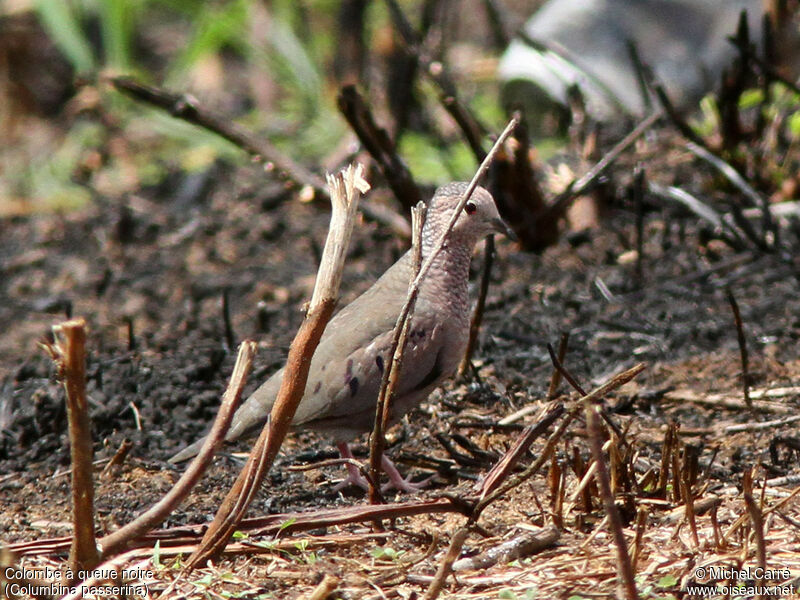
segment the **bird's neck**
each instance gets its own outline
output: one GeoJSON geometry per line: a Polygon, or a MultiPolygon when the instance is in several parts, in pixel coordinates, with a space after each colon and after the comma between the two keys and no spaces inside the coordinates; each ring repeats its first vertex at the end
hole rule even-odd
{"type": "MultiPolygon", "coordinates": [[[[460,313],[466,314],[468,307],[468,280],[472,245],[465,244],[462,240],[457,239],[449,240],[434,259],[430,269],[422,281],[420,287],[420,297],[437,301],[446,300],[449,306],[460,313]]],[[[433,244],[428,245],[423,243],[423,262],[433,249],[433,244]]]]}

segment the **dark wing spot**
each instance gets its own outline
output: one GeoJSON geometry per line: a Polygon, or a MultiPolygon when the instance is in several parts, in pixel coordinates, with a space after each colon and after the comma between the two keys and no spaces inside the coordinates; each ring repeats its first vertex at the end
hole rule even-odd
{"type": "Polygon", "coordinates": [[[381,374],[383,374],[384,366],[384,362],[382,356],[378,355],[377,355],[375,361],[376,359],[376,364],[378,369],[381,374]]]}
{"type": "Polygon", "coordinates": [[[346,370],[344,378],[345,383],[349,383],[352,377],[353,359],[349,359],[346,366],[346,370]]]}
{"type": "Polygon", "coordinates": [[[321,381],[318,381],[315,386],[314,389],[313,394],[317,394],[320,391],[321,387],[321,381]]]}
{"type": "Polygon", "coordinates": [[[431,370],[412,391],[417,391],[427,387],[439,379],[443,373],[441,364],[442,354],[442,349],[440,349],[437,355],[433,366],[431,370]]]}
{"type": "Polygon", "coordinates": [[[353,377],[349,380],[348,384],[350,388],[351,396],[352,397],[353,397],[357,394],[359,387],[359,381],[357,377],[353,377]]]}

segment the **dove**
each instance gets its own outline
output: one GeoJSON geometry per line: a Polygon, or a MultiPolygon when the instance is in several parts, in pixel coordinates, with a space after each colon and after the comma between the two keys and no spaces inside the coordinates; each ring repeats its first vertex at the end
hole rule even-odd
{"type": "MultiPolygon", "coordinates": [[[[306,386],[292,423],[295,429],[312,430],[333,440],[344,458],[353,458],[347,442],[372,429],[382,375],[390,359],[389,353],[396,321],[406,299],[412,270],[412,256],[409,250],[367,290],[337,313],[328,324],[312,359],[306,386]]],[[[420,284],[391,411],[390,422],[395,422],[428,397],[430,393],[455,371],[464,356],[470,327],[469,268],[475,244],[488,234],[502,233],[514,240],[514,234],[500,216],[490,192],[477,186],[420,284]]],[[[282,368],[261,385],[235,413],[225,441],[232,441],[257,433],[267,420],[280,387],[283,374],[282,368]]],[[[430,201],[421,237],[423,262],[433,250],[468,187],[468,183],[456,182],[439,187],[430,201]]],[[[403,491],[414,491],[422,486],[403,478],[388,458],[383,456],[381,466],[389,477],[391,486],[403,491]]],[[[355,465],[347,463],[348,477],[336,486],[337,490],[351,483],[367,488],[366,480],[355,465]]],[[[172,457],[169,462],[177,463],[197,455],[202,439],[172,457]]]]}

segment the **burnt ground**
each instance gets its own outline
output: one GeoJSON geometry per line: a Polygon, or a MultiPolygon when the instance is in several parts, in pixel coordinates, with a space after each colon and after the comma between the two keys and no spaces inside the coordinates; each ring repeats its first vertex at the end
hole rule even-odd
{"type": "MultiPolygon", "coordinates": [[[[128,521],[159,499],[180,474],[165,459],[204,432],[213,418],[236,356],[225,344],[221,298],[227,292],[236,340],[257,339],[261,347],[248,391],[280,366],[308,299],[327,225],[327,210],[267,182],[258,168],[219,164],[206,173],[176,176],[166,184],[128,197],[102,198],[76,212],[12,218],[2,222],[0,309],[0,528],[7,543],[62,535],[69,531],[69,457],[63,392],[52,364],[36,344],[68,311],[89,321],[88,387],[98,472],[126,438],[134,443],[128,459],[115,476],[98,478],[96,497],[98,526],[106,532],[128,521]]],[[[680,423],[680,439],[696,452],[701,470],[694,498],[718,494],[722,501],[714,517],[730,538],[719,543],[709,515],[698,516],[699,543],[668,514],[681,503],[671,498],[636,504],[649,512],[636,567],[640,586],[657,597],[680,596],[700,564],[756,565],[749,523],[731,528],[745,511],[741,493],[742,472],[756,466],[757,494],[764,481],[798,473],[796,455],[775,440],[795,437],[795,424],[731,433],[729,425],[779,419],[796,414],[800,401],[798,271],[788,258],[755,250],[734,251],[717,241],[707,242],[695,217],[651,198],[647,207],[641,278],[633,254],[636,216],[623,192],[631,167],[623,160],[606,187],[612,190],[604,218],[596,229],[568,236],[539,256],[500,239],[480,342],[474,358],[478,379],[450,382],[390,434],[390,454],[420,478],[431,471],[417,467],[423,454],[447,461],[449,454],[433,436],[459,434],[499,456],[515,438],[514,429],[491,426],[526,405],[539,408],[514,423],[533,423],[545,403],[552,367],[545,345],[570,332],[567,366],[588,389],[640,361],[649,366],[643,374],[605,400],[635,449],[636,478],[659,466],[667,423],[680,423]],[[725,291],[730,289],[739,302],[749,350],[751,390],[779,390],[758,400],[752,413],[743,406],[738,338],[725,291]]],[[[305,544],[288,551],[230,558],[204,574],[182,575],[164,565],[147,584],[152,597],[216,597],[219,592],[290,599],[310,592],[325,572],[341,577],[340,597],[410,597],[423,591],[461,517],[432,515],[403,519],[387,534],[368,534],[361,525],[297,536],[305,544]]],[[[579,480],[569,466],[575,452],[590,461],[582,423],[572,426],[549,467],[484,514],[482,525],[495,538],[469,537],[466,553],[492,547],[521,527],[542,526],[561,513],[562,535],[556,547],[518,561],[460,575],[448,584],[449,597],[535,597],[528,590],[558,596],[614,592],[615,555],[598,500],[587,508],[571,497],[579,480]],[[566,507],[556,509],[552,495],[553,469],[563,469],[566,507]]],[[[288,465],[334,457],[333,448],[309,433],[291,435],[250,515],[364,503],[359,491],[334,494],[328,482],[339,476],[338,469],[287,472],[288,465]]],[[[355,297],[404,250],[406,243],[381,225],[364,220],[354,233],[342,286],[344,302],[355,297]]],[[[165,526],[207,522],[237,473],[240,459],[224,454],[165,526]]],[[[798,574],[798,504],[791,501],[767,519],[768,566],[798,574]]],[[[419,496],[464,492],[490,465],[441,469],[435,484],[419,496]]],[[[762,497],[764,509],[784,499],[794,484],[774,482],[762,497]]],[[[655,135],[637,149],[663,174],[653,149],[664,141],[655,135]]],[[[380,186],[364,201],[392,203],[380,186]]],[[[633,543],[635,510],[625,514],[629,543],[633,543]]],[[[481,259],[477,254],[473,281],[477,281],[481,259]]]]}

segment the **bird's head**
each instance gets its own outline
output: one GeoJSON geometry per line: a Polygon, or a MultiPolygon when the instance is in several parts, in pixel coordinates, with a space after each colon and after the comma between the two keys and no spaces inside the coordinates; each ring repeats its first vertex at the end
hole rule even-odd
{"type": "MultiPolygon", "coordinates": [[[[510,228],[500,216],[492,196],[485,188],[478,186],[473,192],[461,212],[451,234],[451,239],[460,240],[472,246],[485,236],[494,233],[502,233],[513,240],[517,238],[510,228]]],[[[438,188],[430,203],[427,214],[425,227],[427,231],[435,241],[447,225],[453,213],[467,189],[469,184],[465,182],[457,182],[444,185],[438,188]]]]}

